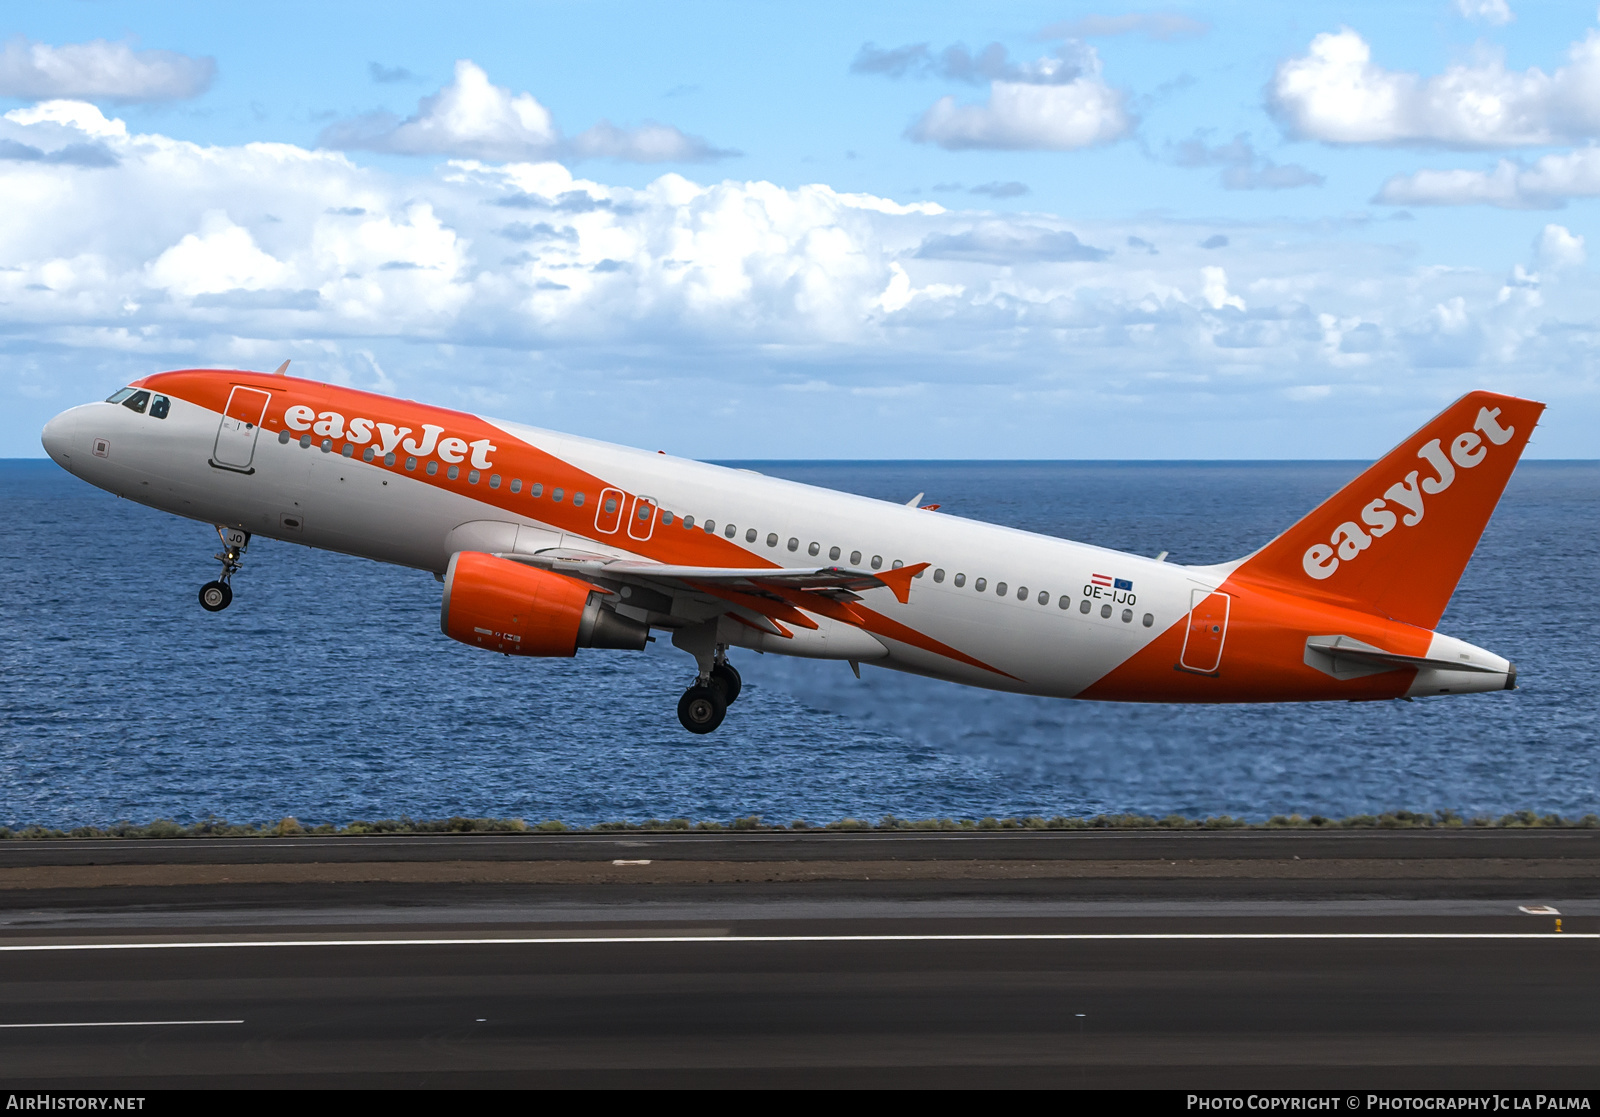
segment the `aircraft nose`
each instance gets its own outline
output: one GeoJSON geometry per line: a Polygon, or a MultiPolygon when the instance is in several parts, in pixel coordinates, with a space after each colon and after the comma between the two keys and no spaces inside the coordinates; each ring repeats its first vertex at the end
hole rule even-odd
{"type": "Polygon", "coordinates": [[[41,442],[48,455],[61,466],[70,470],[74,436],[79,418],[76,407],[59,414],[47,422],[41,433],[41,442]]]}

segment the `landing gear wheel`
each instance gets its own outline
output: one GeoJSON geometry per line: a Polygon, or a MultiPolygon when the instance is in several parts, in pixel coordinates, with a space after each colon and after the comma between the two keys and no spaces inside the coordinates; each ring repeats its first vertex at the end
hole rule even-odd
{"type": "Polygon", "coordinates": [[[681,724],[692,733],[705,734],[714,731],[722,722],[726,714],[727,704],[720,686],[705,686],[696,684],[686,691],[678,703],[678,714],[681,724]]]}
{"type": "Polygon", "coordinates": [[[200,588],[198,597],[202,607],[211,612],[219,612],[227,608],[231,602],[233,596],[229,585],[221,581],[213,581],[207,583],[200,588]]]}
{"type": "Polygon", "coordinates": [[[742,687],[742,680],[738,671],[730,664],[724,661],[715,665],[710,673],[713,684],[719,684],[724,692],[725,704],[731,706],[741,693],[742,687]]]}

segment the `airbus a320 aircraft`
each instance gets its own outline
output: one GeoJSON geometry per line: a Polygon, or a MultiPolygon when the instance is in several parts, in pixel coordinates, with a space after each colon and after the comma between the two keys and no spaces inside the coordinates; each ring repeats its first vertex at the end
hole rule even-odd
{"type": "Polygon", "coordinates": [[[50,420],[41,439],[52,459],[84,480],[121,496],[217,527],[221,576],[199,590],[204,609],[225,610],[249,540],[258,535],[432,571],[443,583],[441,630],[456,641],[509,655],[571,658],[579,648],[643,649],[654,628],[695,659],[698,675],[677,706],[681,724],[696,734],[715,730],[741,688],[727,648],[872,664],[976,686],[1063,698],[1166,702],[1368,700],[1515,689],[1516,668],[1502,657],[1433,630],[1543,410],[1543,404],[1485,392],[1467,394],[1267,546],[1240,560],[1190,567],[942,514],[914,500],[904,506],[283,375],[288,362],[274,374],[208,369],[160,372],[50,420]]]}

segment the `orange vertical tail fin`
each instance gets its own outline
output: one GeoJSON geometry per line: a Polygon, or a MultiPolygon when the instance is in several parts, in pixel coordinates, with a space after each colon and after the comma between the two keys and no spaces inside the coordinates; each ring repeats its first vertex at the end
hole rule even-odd
{"type": "Polygon", "coordinates": [[[1241,564],[1232,577],[1366,610],[1431,630],[1437,623],[1545,407],[1542,403],[1486,392],[1473,392],[1461,398],[1303,519],[1241,564]]]}

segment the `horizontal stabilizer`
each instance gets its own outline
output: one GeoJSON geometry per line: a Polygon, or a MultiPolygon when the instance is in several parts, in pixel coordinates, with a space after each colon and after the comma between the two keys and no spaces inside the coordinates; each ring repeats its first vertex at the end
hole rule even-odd
{"type": "Polygon", "coordinates": [[[1503,668],[1460,659],[1452,660],[1391,653],[1346,635],[1309,636],[1306,641],[1304,663],[1337,679],[1351,679],[1393,670],[1429,668],[1477,673],[1504,674],[1503,668]]]}

